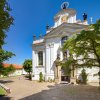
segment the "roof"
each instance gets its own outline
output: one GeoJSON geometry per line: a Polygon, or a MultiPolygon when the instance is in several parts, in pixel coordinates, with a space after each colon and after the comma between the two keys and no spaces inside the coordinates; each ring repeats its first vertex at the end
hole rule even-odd
{"type": "Polygon", "coordinates": [[[44,38],[47,39],[47,38],[60,37],[67,36],[68,34],[69,33],[74,34],[72,33],[77,33],[81,32],[81,31],[86,29],[87,27],[87,25],[85,25],[74,23],[68,23],[64,22],[64,23],[57,27],[53,29],[53,30],[46,34],[44,38]]]}
{"type": "Polygon", "coordinates": [[[3,63],[3,66],[6,68],[10,66],[11,65],[16,69],[23,69],[23,66],[22,65],[12,64],[3,63]]]}

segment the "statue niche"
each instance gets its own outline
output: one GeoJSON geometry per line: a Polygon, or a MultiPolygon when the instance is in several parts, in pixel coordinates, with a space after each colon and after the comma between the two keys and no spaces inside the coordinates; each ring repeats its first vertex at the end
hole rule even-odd
{"type": "Polygon", "coordinates": [[[68,16],[66,15],[61,18],[62,23],[65,22],[67,22],[68,18],[68,16]]]}
{"type": "Polygon", "coordinates": [[[57,53],[57,57],[55,61],[55,81],[56,83],[60,83],[61,81],[61,72],[60,59],[60,55],[58,54],[57,53]]]}

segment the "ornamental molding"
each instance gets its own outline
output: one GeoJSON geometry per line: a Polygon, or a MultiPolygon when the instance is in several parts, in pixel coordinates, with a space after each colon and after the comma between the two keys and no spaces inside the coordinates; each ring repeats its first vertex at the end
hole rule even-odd
{"type": "Polygon", "coordinates": [[[46,48],[53,48],[54,47],[54,43],[48,43],[47,45],[46,43],[46,48]]]}

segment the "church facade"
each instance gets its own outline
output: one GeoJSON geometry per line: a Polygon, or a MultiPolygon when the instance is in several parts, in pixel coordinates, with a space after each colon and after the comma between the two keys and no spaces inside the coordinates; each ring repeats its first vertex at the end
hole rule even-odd
{"type": "MultiPolygon", "coordinates": [[[[84,12],[83,19],[83,21],[79,20],[76,19],[77,13],[76,15],[76,10],[69,8],[64,4],[66,4],[65,2],[62,6],[62,9],[54,16],[54,20],[55,22],[53,27],[51,27],[47,26],[47,28],[46,35],[44,37],[37,40],[34,40],[32,46],[32,53],[33,69],[33,73],[34,77],[32,77],[32,80],[39,80],[39,76],[40,72],[42,72],[44,80],[47,81],[51,79],[54,80],[56,76],[56,70],[55,59],[56,61],[58,54],[61,62],[62,61],[64,57],[63,58],[63,54],[61,50],[62,45],[64,42],[66,40],[74,34],[76,33],[80,33],[83,30],[87,29],[88,24],[87,20],[87,16],[84,12]]],[[[94,77],[93,74],[99,70],[95,68],[96,69],[86,69],[86,70],[88,74],[88,81],[91,82],[96,82],[98,81],[98,77],[94,77]]],[[[81,69],[77,69],[74,74],[73,77],[78,78],[81,72],[81,69]]],[[[60,73],[58,72],[59,75],[57,76],[61,77],[63,76],[61,72],[60,73]]],[[[61,71],[61,69],[58,70],[61,71]]]]}

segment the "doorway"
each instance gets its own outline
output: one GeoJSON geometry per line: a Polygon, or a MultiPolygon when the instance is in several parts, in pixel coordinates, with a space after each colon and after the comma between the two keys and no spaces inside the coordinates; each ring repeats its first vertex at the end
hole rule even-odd
{"type": "Polygon", "coordinates": [[[62,68],[61,71],[61,81],[70,82],[70,76],[69,76],[65,73],[65,69],[62,68]]]}

